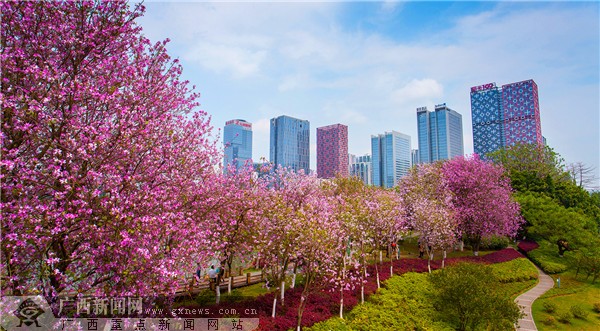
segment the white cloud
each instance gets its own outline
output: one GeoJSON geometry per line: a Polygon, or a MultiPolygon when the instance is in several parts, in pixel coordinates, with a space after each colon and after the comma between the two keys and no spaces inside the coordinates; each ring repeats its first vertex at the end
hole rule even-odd
{"type": "Polygon", "coordinates": [[[267,52],[264,50],[253,50],[227,45],[205,43],[192,48],[184,55],[184,59],[188,60],[191,62],[196,62],[207,70],[212,70],[220,73],[225,72],[229,72],[235,78],[243,78],[258,73],[265,59],[267,52]]]}
{"type": "Polygon", "coordinates": [[[397,102],[402,103],[408,101],[427,101],[433,99],[441,98],[443,95],[443,86],[434,79],[428,78],[420,80],[414,79],[404,86],[392,92],[392,99],[397,102]]]}

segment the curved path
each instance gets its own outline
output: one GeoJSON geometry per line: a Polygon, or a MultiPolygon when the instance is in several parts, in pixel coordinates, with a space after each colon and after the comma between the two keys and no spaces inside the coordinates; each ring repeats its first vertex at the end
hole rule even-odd
{"type": "Polygon", "coordinates": [[[518,322],[517,331],[529,331],[538,330],[532,317],[531,306],[536,299],[554,286],[554,280],[540,269],[536,266],[539,276],[539,283],[533,288],[517,297],[515,301],[520,307],[522,312],[525,314],[518,322]]]}

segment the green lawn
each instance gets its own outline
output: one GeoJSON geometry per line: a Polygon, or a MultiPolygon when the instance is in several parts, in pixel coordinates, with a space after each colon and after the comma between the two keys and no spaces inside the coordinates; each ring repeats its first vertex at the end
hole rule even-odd
{"type": "Polygon", "coordinates": [[[594,303],[600,302],[600,282],[591,283],[591,278],[587,282],[581,274],[576,280],[574,272],[568,272],[552,276],[556,283],[557,276],[561,278],[561,287],[557,288],[556,286],[533,303],[532,310],[534,319],[539,330],[554,330],[567,331],[584,330],[588,331],[596,330],[600,330],[600,314],[596,313],[592,310],[594,303]],[[568,313],[572,305],[579,305],[587,314],[586,319],[579,319],[574,317],[570,313],[570,323],[566,323],[559,321],[559,316],[563,315],[568,313]],[[544,309],[544,303],[553,303],[556,307],[556,311],[552,313],[546,312],[544,309]]]}

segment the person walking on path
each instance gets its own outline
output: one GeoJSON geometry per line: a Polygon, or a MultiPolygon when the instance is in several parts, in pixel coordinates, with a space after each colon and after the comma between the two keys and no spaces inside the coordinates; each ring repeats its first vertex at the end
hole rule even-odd
{"type": "Polygon", "coordinates": [[[517,297],[515,301],[520,308],[524,315],[518,322],[516,330],[519,331],[533,331],[538,330],[532,317],[531,306],[535,300],[554,286],[554,280],[540,269],[536,266],[538,270],[539,283],[533,288],[517,297]]]}
{"type": "Polygon", "coordinates": [[[217,283],[217,274],[218,276],[217,269],[216,271],[214,265],[211,265],[211,266],[208,272],[209,280],[209,285],[211,290],[215,290],[215,286],[217,283]]]}

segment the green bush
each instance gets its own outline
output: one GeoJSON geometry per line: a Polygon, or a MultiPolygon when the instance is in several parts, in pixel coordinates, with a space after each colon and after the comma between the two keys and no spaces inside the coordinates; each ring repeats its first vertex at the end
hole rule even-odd
{"type": "Polygon", "coordinates": [[[498,290],[498,282],[491,267],[486,265],[467,263],[459,263],[450,267],[432,274],[430,280],[438,292],[434,299],[434,306],[440,313],[459,330],[486,328],[493,326],[503,326],[508,324],[512,328],[513,324],[517,322],[521,314],[517,305],[511,300],[502,295],[498,290]]]}
{"type": "Polygon", "coordinates": [[[571,312],[567,311],[563,312],[558,313],[558,321],[564,324],[570,324],[571,322],[572,315],[571,312]]]}
{"type": "Polygon", "coordinates": [[[554,303],[549,301],[545,301],[543,304],[543,308],[546,312],[551,314],[555,312],[557,308],[557,307],[554,303]]]}
{"type": "Polygon", "coordinates": [[[596,302],[595,304],[594,302],[593,308],[594,312],[599,313],[600,313],[600,302],[596,302]]]}
{"type": "Polygon", "coordinates": [[[570,309],[571,314],[576,318],[579,319],[586,319],[588,314],[589,313],[582,308],[581,305],[572,305],[570,309]]]}
{"type": "Polygon", "coordinates": [[[547,318],[542,321],[542,323],[548,326],[551,326],[555,324],[556,323],[556,319],[552,316],[548,316],[547,318]]]}
{"type": "Polygon", "coordinates": [[[504,236],[492,236],[487,238],[483,238],[480,245],[480,249],[483,250],[498,250],[506,248],[510,243],[510,241],[508,237],[504,236]]]}

